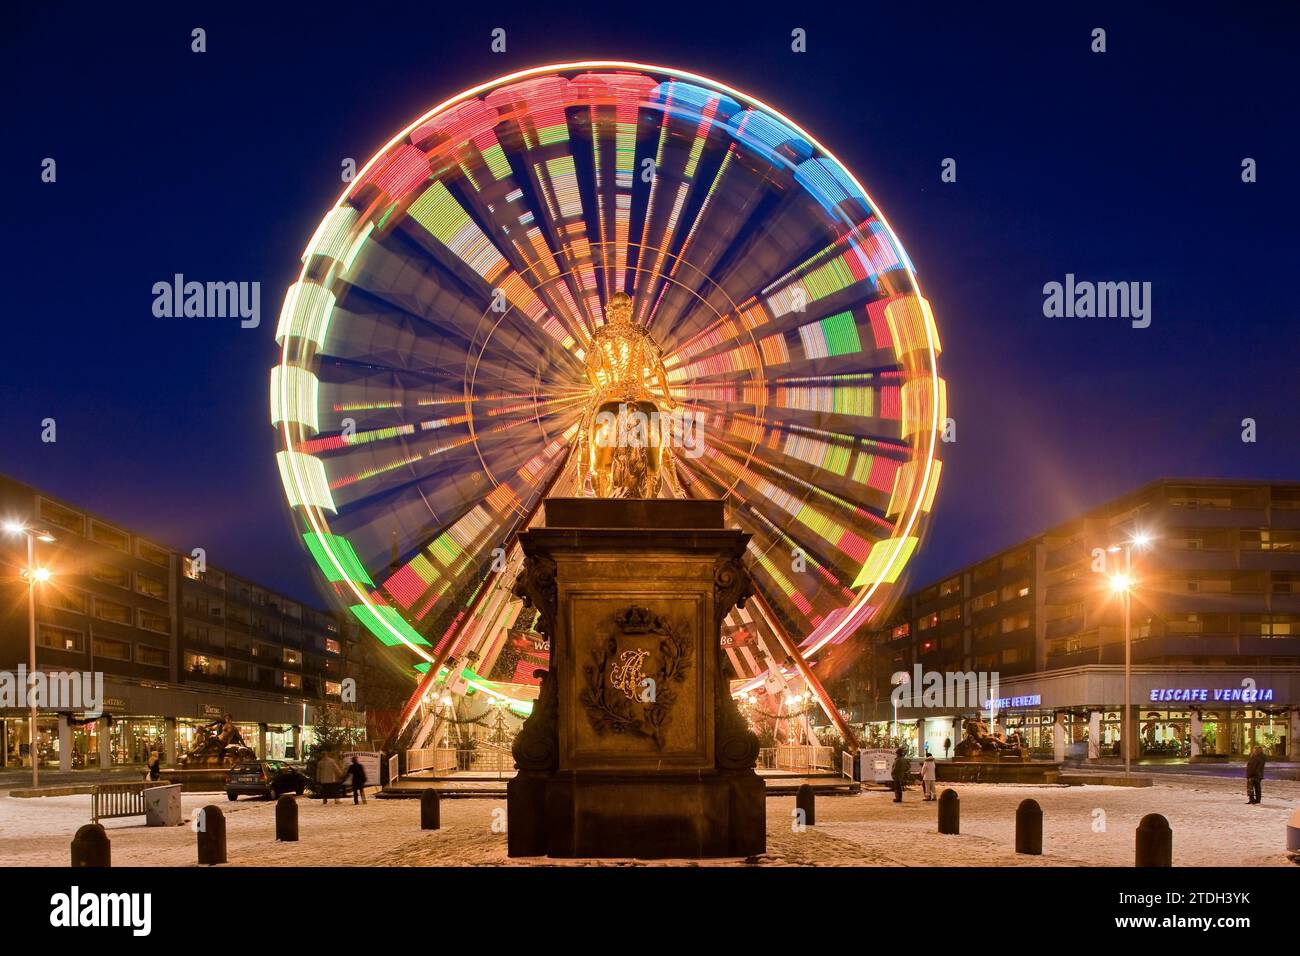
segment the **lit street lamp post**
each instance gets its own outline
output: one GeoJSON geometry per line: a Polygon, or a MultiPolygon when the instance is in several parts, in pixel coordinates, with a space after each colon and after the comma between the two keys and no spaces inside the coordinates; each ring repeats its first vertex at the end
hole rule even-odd
{"type": "Polygon", "coordinates": [[[37,671],[36,650],[36,584],[46,582],[50,576],[48,569],[38,568],[35,561],[35,544],[37,540],[48,543],[56,540],[49,532],[30,528],[18,522],[8,522],[4,529],[11,534],[22,534],[27,540],[27,566],[22,575],[28,585],[28,611],[29,667],[27,692],[30,706],[29,721],[29,752],[32,764],[32,784],[34,788],[39,786],[39,756],[37,746],[37,702],[32,686],[37,671]]]}
{"type": "MultiPolygon", "coordinates": [[[[1132,676],[1131,669],[1131,616],[1132,594],[1135,584],[1132,574],[1132,550],[1134,546],[1145,549],[1151,541],[1146,534],[1139,532],[1123,545],[1124,557],[1124,569],[1122,574],[1113,576],[1111,580],[1112,589],[1120,596],[1124,621],[1124,646],[1125,650],[1123,720],[1121,732],[1121,742],[1124,758],[1124,772],[1126,777],[1131,774],[1132,728],[1131,719],[1132,696],[1131,689],[1132,676]]],[[[1117,545],[1107,549],[1112,552],[1120,550],[1117,545]]]]}

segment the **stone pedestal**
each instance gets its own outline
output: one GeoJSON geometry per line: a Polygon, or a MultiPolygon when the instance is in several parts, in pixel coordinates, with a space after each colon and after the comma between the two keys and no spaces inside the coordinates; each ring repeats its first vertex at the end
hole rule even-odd
{"type": "Polygon", "coordinates": [[[686,858],[744,856],[765,851],[765,788],[753,770],[759,746],[731,699],[721,660],[719,635],[722,618],[749,595],[750,583],[742,562],[748,535],[725,527],[721,501],[654,499],[549,499],[545,505],[545,525],[520,535],[526,561],[515,591],[539,611],[539,628],[551,642],[551,667],[534,710],[513,746],[519,774],[508,786],[509,850],[511,856],[686,858]]]}

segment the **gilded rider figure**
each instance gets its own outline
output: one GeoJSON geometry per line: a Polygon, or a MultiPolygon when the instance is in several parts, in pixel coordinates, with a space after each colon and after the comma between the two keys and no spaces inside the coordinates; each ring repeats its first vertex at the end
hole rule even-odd
{"type": "Polygon", "coordinates": [[[672,467],[671,426],[662,413],[678,408],[670,392],[661,350],[644,327],[632,321],[633,299],[622,291],[613,294],[607,306],[607,324],[597,329],[585,354],[587,379],[591,388],[584,413],[583,442],[580,451],[580,479],[584,488],[589,480],[596,497],[658,497],[664,479],[673,493],[682,496],[672,467]]]}

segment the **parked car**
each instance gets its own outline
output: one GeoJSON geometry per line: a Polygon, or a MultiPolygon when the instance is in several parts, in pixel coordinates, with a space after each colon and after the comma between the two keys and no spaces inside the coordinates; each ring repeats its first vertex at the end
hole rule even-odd
{"type": "Polygon", "coordinates": [[[267,760],[241,762],[230,768],[225,774],[225,787],[228,800],[235,801],[242,795],[251,795],[268,798],[275,798],[288,793],[303,795],[308,782],[307,777],[296,768],[282,761],[267,760]]]}

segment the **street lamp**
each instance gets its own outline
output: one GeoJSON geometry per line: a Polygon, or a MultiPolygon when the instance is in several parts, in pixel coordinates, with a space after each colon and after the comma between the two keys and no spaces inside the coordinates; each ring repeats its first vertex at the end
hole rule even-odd
{"type": "Polygon", "coordinates": [[[1137,531],[1121,546],[1112,546],[1107,550],[1112,553],[1122,550],[1124,554],[1124,567],[1123,572],[1109,576],[1111,591],[1121,597],[1124,625],[1124,637],[1125,657],[1123,719],[1121,734],[1121,742],[1124,758],[1124,772],[1126,777],[1131,774],[1132,739],[1131,712],[1132,693],[1131,688],[1131,617],[1132,593],[1137,584],[1132,574],[1132,551],[1134,547],[1145,550],[1150,546],[1151,538],[1146,532],[1137,531]]]}
{"type": "Polygon", "coordinates": [[[27,690],[30,704],[29,727],[29,750],[32,763],[32,784],[34,788],[39,786],[39,757],[37,747],[37,711],[36,696],[32,691],[31,683],[37,671],[36,650],[35,590],[37,585],[49,581],[51,574],[50,569],[36,566],[35,555],[35,542],[51,543],[55,540],[54,536],[45,530],[31,528],[18,521],[5,521],[4,528],[7,533],[14,536],[21,535],[27,539],[27,565],[22,575],[28,586],[29,671],[27,690]]]}

